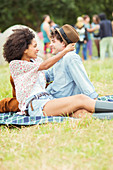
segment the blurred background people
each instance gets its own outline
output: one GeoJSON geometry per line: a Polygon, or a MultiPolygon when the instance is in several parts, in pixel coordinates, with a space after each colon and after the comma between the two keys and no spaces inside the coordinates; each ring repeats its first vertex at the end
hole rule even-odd
{"type": "Polygon", "coordinates": [[[113,35],[113,11],[112,14],[112,23],[111,21],[112,25],[112,37],[113,35]]]}
{"type": "Polygon", "coordinates": [[[93,21],[91,25],[93,27],[91,28],[96,28],[98,25],[99,28],[98,29],[94,30],[93,34],[93,38],[97,49],[98,55],[98,59],[100,56],[100,43],[99,45],[100,41],[100,34],[99,27],[100,28],[99,24],[100,20],[98,15],[93,15],[92,20],[93,21]]]}
{"type": "Polygon", "coordinates": [[[51,57],[51,53],[52,53],[50,45],[50,25],[49,24],[50,20],[50,16],[48,15],[44,15],[43,18],[43,23],[41,25],[41,31],[43,34],[44,49],[44,60],[51,57]]]}
{"type": "Polygon", "coordinates": [[[101,13],[99,14],[100,22],[100,39],[101,37],[100,44],[100,59],[103,59],[101,60],[105,59],[106,55],[106,50],[108,54],[108,57],[113,57],[113,53],[112,40],[112,26],[111,21],[106,18],[106,14],[105,13],[101,13]]]}
{"type": "Polygon", "coordinates": [[[79,35],[79,40],[76,44],[76,53],[79,54],[80,48],[81,45],[83,49],[83,59],[86,60],[87,60],[87,42],[88,38],[87,35],[87,31],[85,27],[83,22],[83,18],[82,17],[78,17],[77,19],[77,23],[75,24],[75,28],[79,35]]]}
{"type": "MultiPolygon", "coordinates": [[[[87,46],[88,56],[90,60],[92,57],[92,44],[91,35],[88,31],[88,37],[87,46]]],[[[84,19],[84,23],[86,28],[91,28],[90,21],[90,17],[87,15],[86,15],[82,18],[84,19]]]]}
{"type": "Polygon", "coordinates": [[[56,28],[59,28],[59,25],[57,24],[52,20],[51,19],[49,23],[50,25],[50,29],[52,30],[56,28]]]}

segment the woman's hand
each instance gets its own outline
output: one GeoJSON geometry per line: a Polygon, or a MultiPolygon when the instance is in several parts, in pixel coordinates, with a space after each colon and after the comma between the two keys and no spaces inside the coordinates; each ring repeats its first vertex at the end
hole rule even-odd
{"type": "Polygon", "coordinates": [[[97,25],[93,28],[87,28],[87,31],[91,33],[95,31],[96,30],[100,29],[100,25],[97,25]]]}
{"type": "Polygon", "coordinates": [[[88,43],[86,42],[88,41],[84,40],[84,44],[88,43]]]}
{"type": "Polygon", "coordinates": [[[56,55],[48,59],[41,63],[38,69],[38,71],[42,70],[46,70],[52,66],[64,56],[67,52],[72,51],[75,49],[75,43],[70,43],[72,44],[67,45],[64,50],[59,53],[56,55]]]}
{"type": "Polygon", "coordinates": [[[72,44],[68,44],[64,50],[65,51],[67,52],[72,51],[75,49],[75,43],[70,43],[72,44]]]}

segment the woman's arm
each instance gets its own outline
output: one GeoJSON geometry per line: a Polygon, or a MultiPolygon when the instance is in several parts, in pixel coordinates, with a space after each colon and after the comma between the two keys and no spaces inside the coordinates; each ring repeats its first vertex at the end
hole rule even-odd
{"type": "Polygon", "coordinates": [[[100,28],[100,26],[98,25],[93,28],[87,28],[87,31],[91,33],[100,28]]]}
{"type": "Polygon", "coordinates": [[[12,91],[13,97],[16,97],[16,92],[14,82],[12,76],[10,74],[10,82],[12,86],[12,91]]]}
{"type": "Polygon", "coordinates": [[[42,70],[46,70],[52,66],[64,56],[67,52],[72,51],[75,49],[75,43],[70,43],[72,44],[67,45],[67,47],[62,51],[58,54],[48,59],[41,63],[38,69],[38,71],[42,70]]]}

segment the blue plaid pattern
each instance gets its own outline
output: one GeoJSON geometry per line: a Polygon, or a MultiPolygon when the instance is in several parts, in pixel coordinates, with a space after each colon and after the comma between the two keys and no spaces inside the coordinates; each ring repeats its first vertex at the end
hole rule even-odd
{"type": "Polygon", "coordinates": [[[113,102],[113,95],[108,95],[106,96],[98,97],[98,100],[107,101],[109,101],[113,102]]]}
{"type": "Polygon", "coordinates": [[[9,124],[20,125],[31,125],[40,124],[52,122],[55,123],[59,123],[65,120],[74,120],[72,119],[76,120],[75,119],[70,117],[54,116],[53,117],[49,116],[42,117],[40,116],[30,116],[18,115],[15,113],[8,112],[10,113],[0,113],[0,124],[4,124],[11,125],[9,124]]]}
{"type": "MultiPolygon", "coordinates": [[[[16,113],[12,113],[10,112],[8,113],[0,113],[0,124],[13,125],[29,125],[42,124],[51,122],[54,123],[59,123],[65,120],[77,120],[79,119],[69,117],[57,116],[52,116],[54,117],[48,116],[44,117],[43,115],[43,117],[39,116],[31,116],[17,115],[16,113]]],[[[113,119],[113,113],[94,113],[92,116],[95,118],[104,119],[113,119]]],[[[111,96],[103,96],[98,98],[98,100],[108,101],[112,101],[113,103],[113,95],[109,95],[111,96]]]]}

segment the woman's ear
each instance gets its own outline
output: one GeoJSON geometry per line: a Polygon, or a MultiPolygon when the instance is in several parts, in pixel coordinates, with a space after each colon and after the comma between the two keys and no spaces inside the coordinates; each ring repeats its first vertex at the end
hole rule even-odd
{"type": "Polygon", "coordinates": [[[24,54],[27,54],[28,50],[27,48],[24,52],[24,54]]]}

